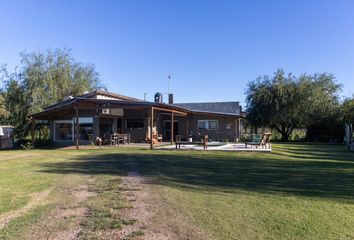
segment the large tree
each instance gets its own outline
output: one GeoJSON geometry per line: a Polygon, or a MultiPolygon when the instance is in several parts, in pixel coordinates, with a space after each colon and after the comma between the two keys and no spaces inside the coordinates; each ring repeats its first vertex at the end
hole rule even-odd
{"type": "Polygon", "coordinates": [[[28,116],[37,112],[42,111],[44,107],[55,103],[70,95],[78,95],[82,94],[86,91],[90,91],[103,87],[93,64],[85,64],[75,61],[70,50],[71,49],[57,49],[32,52],[24,52],[20,54],[21,60],[21,66],[13,73],[9,73],[8,69],[4,68],[1,71],[5,86],[3,90],[7,115],[7,122],[15,126],[18,137],[26,137],[30,128],[30,124],[28,116]]]}
{"type": "Polygon", "coordinates": [[[296,128],[309,126],[316,121],[322,120],[327,117],[338,104],[338,93],[342,87],[335,82],[333,75],[327,74],[316,74],[312,76],[304,74],[298,77],[291,74],[286,74],[283,70],[279,70],[271,76],[267,75],[258,78],[248,84],[247,95],[246,99],[247,105],[247,119],[254,127],[271,127],[280,133],[283,140],[287,140],[294,129],[296,128]]]}
{"type": "Polygon", "coordinates": [[[354,96],[351,98],[346,98],[343,102],[342,106],[341,107],[341,114],[343,122],[344,123],[350,123],[354,124],[354,96]]]}

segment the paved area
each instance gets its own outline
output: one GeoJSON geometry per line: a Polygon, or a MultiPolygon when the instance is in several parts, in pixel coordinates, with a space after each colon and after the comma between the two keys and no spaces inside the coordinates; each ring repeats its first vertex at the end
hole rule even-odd
{"type": "MultiPolygon", "coordinates": [[[[208,150],[211,151],[224,151],[245,152],[271,152],[272,150],[268,148],[264,148],[260,147],[252,146],[245,147],[245,144],[241,143],[224,143],[226,144],[215,142],[211,142],[208,146],[208,150]]],[[[181,145],[180,151],[181,150],[203,150],[203,146],[190,144],[192,145],[181,145]]],[[[175,144],[174,145],[170,145],[158,146],[154,148],[156,149],[171,150],[176,149],[175,144]]]]}

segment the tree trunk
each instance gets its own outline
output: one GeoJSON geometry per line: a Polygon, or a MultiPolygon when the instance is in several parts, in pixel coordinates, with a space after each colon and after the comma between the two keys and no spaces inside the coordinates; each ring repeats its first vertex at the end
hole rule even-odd
{"type": "Polygon", "coordinates": [[[286,142],[286,140],[287,142],[289,137],[286,132],[281,132],[282,138],[281,136],[281,140],[286,142]]]}

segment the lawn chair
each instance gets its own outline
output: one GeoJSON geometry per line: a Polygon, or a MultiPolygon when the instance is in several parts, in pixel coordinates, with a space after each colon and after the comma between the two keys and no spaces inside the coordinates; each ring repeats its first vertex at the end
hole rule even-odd
{"type": "Polygon", "coordinates": [[[271,149],[271,145],[270,140],[271,133],[270,132],[266,132],[265,134],[264,132],[261,143],[262,148],[267,148],[271,149]]]}
{"type": "Polygon", "coordinates": [[[246,149],[249,144],[252,148],[252,146],[256,146],[256,148],[261,145],[262,137],[260,134],[251,134],[247,135],[245,143],[245,147],[246,149]]]}

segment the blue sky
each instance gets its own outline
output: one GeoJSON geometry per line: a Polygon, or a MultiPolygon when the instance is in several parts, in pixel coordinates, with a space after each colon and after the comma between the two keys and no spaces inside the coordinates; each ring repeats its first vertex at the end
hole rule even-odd
{"type": "Polygon", "coordinates": [[[141,98],[147,93],[150,101],[156,91],[166,92],[168,85],[167,76],[172,75],[170,90],[175,94],[175,102],[218,101],[244,101],[244,93],[248,82],[263,74],[271,74],[280,67],[295,74],[305,73],[326,72],[333,73],[344,86],[343,95],[350,96],[354,93],[354,1],[326,1],[322,0],[304,1],[236,1],[208,0],[193,1],[171,0],[83,1],[15,1],[0,1],[0,63],[7,63],[11,70],[19,63],[19,53],[24,50],[31,51],[40,49],[70,47],[77,61],[94,63],[101,78],[110,91],[141,98]]]}

